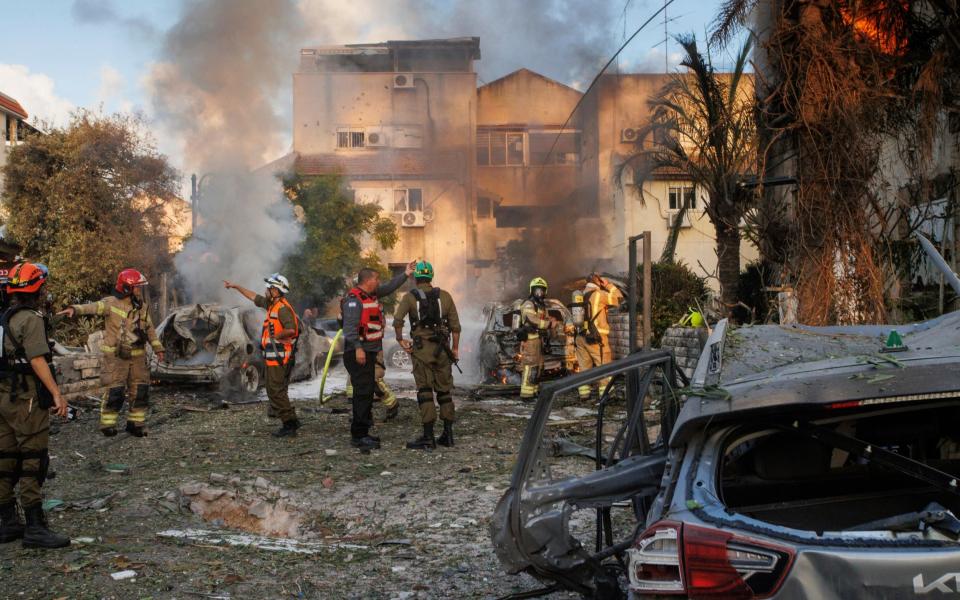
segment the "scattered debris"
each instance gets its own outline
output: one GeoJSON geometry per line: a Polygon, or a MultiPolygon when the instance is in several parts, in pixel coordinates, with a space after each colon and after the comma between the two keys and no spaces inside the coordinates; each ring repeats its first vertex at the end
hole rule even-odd
{"type": "Polygon", "coordinates": [[[111,578],[116,581],[120,581],[135,578],[137,575],[137,571],[127,569],[122,571],[111,573],[111,578]]]}
{"type": "Polygon", "coordinates": [[[201,543],[224,546],[253,547],[261,550],[274,552],[288,552],[302,554],[317,554],[344,549],[362,550],[369,548],[364,545],[338,542],[334,543],[301,541],[285,538],[276,538],[243,534],[232,534],[200,529],[187,529],[183,530],[171,529],[158,532],[157,537],[188,540],[201,543]]]}

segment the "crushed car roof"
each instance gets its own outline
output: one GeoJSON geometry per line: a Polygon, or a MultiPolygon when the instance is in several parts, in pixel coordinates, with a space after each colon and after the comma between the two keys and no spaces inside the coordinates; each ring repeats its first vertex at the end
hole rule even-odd
{"type": "Polygon", "coordinates": [[[671,444],[681,443],[706,422],[717,422],[730,418],[743,419],[746,413],[760,415],[811,408],[852,408],[873,404],[951,399],[960,396],[960,313],[951,313],[932,320],[906,325],[831,327],[785,327],[770,325],[744,327],[727,332],[720,351],[713,345],[727,324],[721,323],[702,354],[692,387],[671,436],[671,444]],[[899,352],[880,352],[892,329],[900,334],[907,349],[899,352]],[[719,381],[711,383],[705,373],[719,364],[719,381]]]}

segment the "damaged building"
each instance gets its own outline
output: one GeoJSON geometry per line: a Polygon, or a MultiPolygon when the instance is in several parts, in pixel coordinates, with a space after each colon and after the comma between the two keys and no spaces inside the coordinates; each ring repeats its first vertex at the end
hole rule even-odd
{"type": "MultiPolygon", "coordinates": [[[[374,203],[393,216],[400,229],[400,243],[379,255],[396,271],[412,256],[433,260],[451,291],[488,297],[514,293],[525,273],[511,272],[506,264],[519,258],[543,270],[544,276],[569,278],[588,270],[624,271],[627,267],[626,240],[642,230],[652,231],[654,257],[658,256],[684,200],[691,206],[682,221],[676,257],[704,275],[716,271],[713,227],[703,211],[704,193],[682,172],[657,172],[644,185],[643,201],[625,165],[635,145],[639,131],[649,120],[648,102],[670,78],[667,74],[604,74],[588,95],[525,68],[479,86],[474,63],[482,58],[479,37],[317,47],[301,50],[299,71],[294,74],[293,154],[286,159],[302,175],[342,174],[358,202],[374,203]],[[513,242],[540,239],[549,235],[550,248],[541,254],[513,242]]],[[[743,264],[755,256],[755,250],[745,245],[743,264]]]]}

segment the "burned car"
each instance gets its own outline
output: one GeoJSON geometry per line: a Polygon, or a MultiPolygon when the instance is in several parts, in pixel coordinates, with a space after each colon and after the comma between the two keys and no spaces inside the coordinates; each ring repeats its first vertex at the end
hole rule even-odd
{"type": "Polygon", "coordinates": [[[509,487],[497,506],[490,528],[496,553],[508,573],[527,572],[551,585],[542,592],[565,588],[591,598],[717,597],[730,598],[897,598],[960,593],[960,313],[904,327],[803,327],[758,326],[728,332],[723,321],[709,338],[691,383],[683,382],[670,351],[648,351],[544,385],[524,436],[509,487]],[[576,387],[608,376],[627,384],[625,398],[603,392],[591,427],[572,428],[552,415],[564,411],[576,387]]]}
{"type": "MultiPolygon", "coordinates": [[[[240,307],[215,304],[197,304],[174,309],[156,329],[166,353],[166,362],[158,363],[155,359],[151,365],[152,377],[160,382],[213,384],[254,393],[264,382],[264,363],[260,349],[260,338],[265,311],[256,307],[240,307]]],[[[303,327],[297,345],[291,381],[296,381],[314,377],[322,370],[330,340],[320,335],[310,327],[303,327]]]]}
{"type": "MultiPolygon", "coordinates": [[[[520,326],[520,310],[523,300],[519,299],[508,304],[502,303],[491,303],[484,306],[483,313],[485,324],[479,340],[479,360],[485,383],[519,384],[522,371],[520,349],[517,331],[520,326]]],[[[562,326],[550,331],[548,343],[544,347],[544,367],[543,376],[545,380],[565,375],[574,371],[576,363],[573,338],[565,334],[562,326]]],[[[554,299],[546,299],[548,314],[562,324],[570,321],[570,311],[561,301],[554,299]]]]}

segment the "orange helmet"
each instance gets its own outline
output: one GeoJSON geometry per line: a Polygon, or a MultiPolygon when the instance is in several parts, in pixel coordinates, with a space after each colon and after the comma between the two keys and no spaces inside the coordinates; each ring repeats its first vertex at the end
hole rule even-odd
{"type": "Polygon", "coordinates": [[[147,285],[147,280],[142,273],[132,268],[129,268],[119,272],[115,288],[117,292],[126,295],[132,294],[133,288],[147,285]]]}
{"type": "Polygon", "coordinates": [[[24,262],[15,265],[10,272],[6,288],[7,294],[20,293],[33,293],[39,291],[50,274],[45,264],[24,262]]]}

